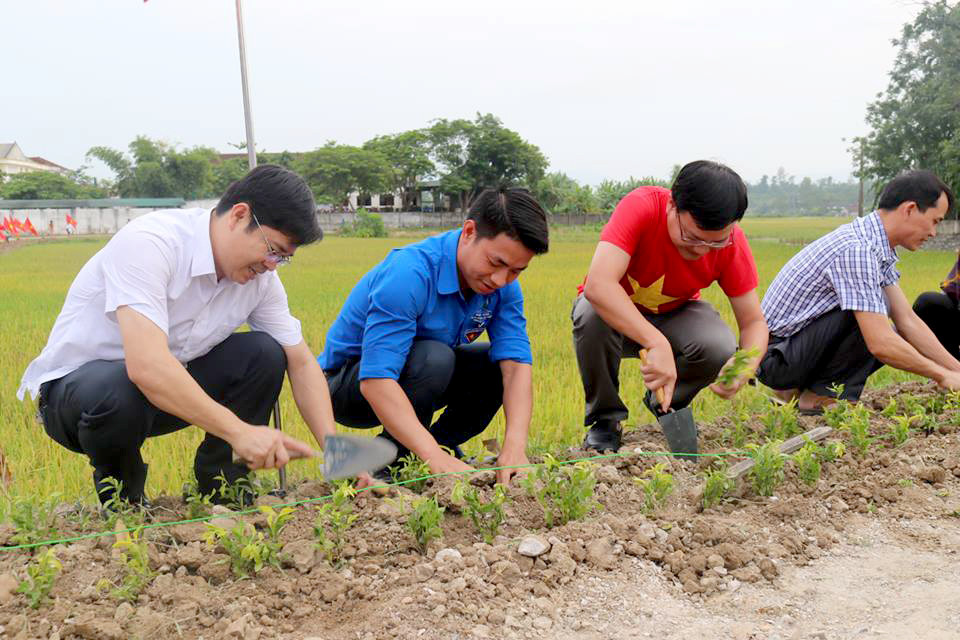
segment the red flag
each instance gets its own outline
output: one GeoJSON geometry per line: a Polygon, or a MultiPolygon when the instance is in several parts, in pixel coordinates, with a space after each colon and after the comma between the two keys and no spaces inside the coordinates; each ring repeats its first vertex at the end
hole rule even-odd
{"type": "Polygon", "coordinates": [[[11,221],[11,220],[5,217],[4,220],[4,227],[8,234],[18,237],[18,233],[15,225],[11,221]]]}
{"type": "Polygon", "coordinates": [[[15,216],[12,216],[11,219],[15,232],[20,232],[25,231],[21,222],[17,220],[15,216]]]}
{"type": "Polygon", "coordinates": [[[24,231],[28,231],[35,236],[40,236],[30,220],[27,216],[23,224],[24,231]]]}
{"type": "Polygon", "coordinates": [[[66,222],[72,226],[76,229],[78,225],[78,223],[76,219],[72,217],[71,216],[70,214],[66,214],[66,222]]]}

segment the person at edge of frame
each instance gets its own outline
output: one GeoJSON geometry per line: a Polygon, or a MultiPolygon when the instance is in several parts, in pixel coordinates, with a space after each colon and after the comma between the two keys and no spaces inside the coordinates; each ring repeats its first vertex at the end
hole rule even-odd
{"type": "MultiPolygon", "coordinates": [[[[412,452],[426,462],[433,474],[469,470],[459,445],[484,431],[502,405],[506,430],[497,466],[525,465],[527,438],[532,409],[532,357],[518,278],[534,257],[548,251],[548,229],[545,211],[526,190],[517,188],[486,189],[473,200],[461,229],[446,232],[393,251],[356,284],[328,332],[320,363],[328,379],[336,421],[352,428],[385,427],[381,435],[398,443],[398,458],[412,452]],[[445,406],[443,413],[433,422],[434,412],[445,406]],[[489,342],[476,341],[486,331],[489,342]]],[[[497,480],[506,484],[519,469],[498,469],[497,480]]],[[[388,479],[389,467],[375,477],[388,479]]]]}
{"type": "Polygon", "coordinates": [[[950,354],[954,359],[960,359],[960,251],[958,251],[956,261],[945,279],[940,285],[941,293],[933,292],[925,292],[919,295],[913,306],[914,311],[923,322],[930,328],[941,344],[950,354]]]}
{"type": "Polygon", "coordinates": [[[960,361],[946,349],[910,305],[898,283],[901,275],[896,267],[898,246],[914,251],[936,234],[938,224],[954,205],[954,195],[947,185],[930,171],[913,170],[893,178],[881,192],[876,211],[841,226],[803,248],[784,265],[767,290],[762,305],[770,327],[770,345],[757,371],[758,380],[774,390],[782,401],[796,400],[800,412],[816,415],[836,399],[838,385],[843,387],[839,397],[852,402],[858,401],[868,377],[884,364],[930,378],[946,389],[960,389],[960,361]]]}
{"type": "Polygon", "coordinates": [[[601,452],[617,450],[621,445],[622,425],[629,412],[619,395],[621,358],[639,356],[640,349],[646,349],[646,361],[641,370],[646,390],[645,404],[655,416],[687,406],[705,386],[721,397],[731,399],[751,376],[758,357],[726,387],[715,381],[720,371],[732,358],[738,344],[731,331],[712,305],[700,298],[700,291],[716,281],[729,299],[740,333],[740,347],[765,352],[768,332],[757,296],[758,273],[747,239],[737,224],[748,206],[746,187],[738,174],[720,163],[702,160],[682,166],[671,189],[654,186],[637,187],[620,201],[602,232],[587,275],[572,308],[573,340],[585,396],[585,447],[601,452]],[[657,407],[655,391],[662,388],[664,402],[657,407]]]}
{"type": "Polygon", "coordinates": [[[157,210],[129,222],[83,266],[72,284],[43,351],[25,370],[17,396],[22,400],[26,391],[38,400],[39,415],[49,436],[68,449],[89,457],[97,493],[102,503],[111,504],[115,494],[110,478],[121,483],[120,498],[143,505],[147,469],[140,452],[146,438],[164,435],[194,424],[207,432],[195,454],[194,469],[200,493],[217,495],[220,474],[231,484],[251,469],[282,468],[290,459],[315,455],[311,446],[266,425],[287,373],[298,408],[320,446],[335,429],[325,379],[302,335],[300,324],[289,312],[286,293],[275,269],[289,262],[297,248],[322,239],[312,192],[300,176],[277,165],[261,165],[230,185],[214,209],[157,210]],[[252,331],[235,333],[246,322],[252,331]],[[233,452],[246,463],[234,462],[233,452]]]}

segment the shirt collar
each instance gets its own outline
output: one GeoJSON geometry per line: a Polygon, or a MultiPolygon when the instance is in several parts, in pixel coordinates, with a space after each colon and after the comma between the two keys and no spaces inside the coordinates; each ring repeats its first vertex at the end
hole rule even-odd
{"type": "Polygon", "coordinates": [[[881,254],[881,260],[884,262],[894,262],[898,260],[898,255],[891,246],[885,229],[878,213],[874,211],[863,219],[868,236],[878,244],[881,254]]]}
{"type": "Polygon", "coordinates": [[[216,274],[214,259],[210,234],[210,227],[212,218],[215,214],[213,210],[196,215],[195,226],[191,251],[191,278],[205,275],[216,274]]]}
{"type": "Polygon", "coordinates": [[[457,251],[462,229],[443,234],[440,239],[441,247],[441,260],[438,278],[438,293],[447,295],[460,292],[460,284],[457,266],[457,251]]]}

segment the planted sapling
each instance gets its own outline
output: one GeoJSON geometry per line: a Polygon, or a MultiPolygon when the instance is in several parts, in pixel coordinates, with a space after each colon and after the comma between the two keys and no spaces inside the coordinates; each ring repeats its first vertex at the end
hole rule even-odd
{"type": "Polygon", "coordinates": [[[273,565],[279,569],[280,565],[278,559],[279,543],[268,540],[250,524],[240,521],[229,531],[214,525],[207,524],[208,530],[204,537],[207,544],[213,546],[219,543],[227,552],[233,573],[241,578],[247,577],[252,573],[257,573],[267,564],[273,565]]]}
{"type": "Polygon", "coordinates": [[[674,480],[672,475],[666,471],[666,464],[660,463],[644,471],[642,477],[633,479],[637,484],[641,486],[644,493],[644,512],[649,513],[661,507],[674,489],[674,480]]]}
{"type": "Polygon", "coordinates": [[[18,584],[17,592],[25,595],[31,608],[37,609],[47,598],[62,567],[53,550],[47,549],[36,556],[34,560],[27,568],[27,577],[18,584]]]}
{"type": "Polygon", "coordinates": [[[462,506],[463,511],[472,522],[477,532],[487,544],[492,544],[499,531],[499,527],[505,519],[504,504],[507,499],[507,492],[500,483],[495,486],[492,494],[488,500],[484,500],[480,490],[461,478],[456,483],[451,495],[451,502],[462,506]]]}
{"type": "Polygon", "coordinates": [[[842,441],[832,441],[820,447],[819,447],[817,452],[818,458],[821,463],[829,463],[841,458],[845,455],[846,447],[842,441]]]}
{"type": "Polygon", "coordinates": [[[821,474],[820,447],[812,441],[808,441],[805,445],[792,456],[800,480],[807,486],[815,486],[819,480],[821,474]]]}
{"type": "Polygon", "coordinates": [[[802,430],[799,424],[796,408],[796,398],[785,404],[771,407],[760,419],[765,428],[766,435],[768,439],[785,440],[801,432],[802,430]]]}
{"type": "Polygon", "coordinates": [[[445,508],[440,506],[434,496],[430,498],[421,498],[415,501],[407,521],[407,527],[413,536],[421,553],[425,552],[431,540],[442,538],[443,532],[441,525],[445,508]]]}
{"type": "Polygon", "coordinates": [[[866,454],[875,439],[870,434],[869,428],[870,424],[870,414],[867,408],[859,404],[850,411],[846,421],[841,427],[847,429],[850,434],[850,443],[861,457],[866,454]]]}
{"type": "Polygon", "coordinates": [[[707,509],[719,503],[735,486],[735,482],[724,469],[720,468],[707,471],[704,476],[704,487],[702,497],[703,508],[707,509]]]}
{"type": "Polygon", "coordinates": [[[346,533],[358,516],[353,513],[353,499],[356,492],[349,482],[339,482],[330,497],[318,510],[318,514],[314,524],[314,533],[317,540],[316,546],[325,556],[329,564],[334,567],[339,566],[342,558],[342,551],[346,541],[346,533]]]}
{"type": "Polygon", "coordinates": [[[731,447],[737,449],[742,449],[746,445],[753,433],[747,425],[750,418],[750,412],[746,407],[738,402],[736,408],[730,418],[731,426],[722,431],[721,440],[726,443],[731,447]]]}
{"type": "Polygon", "coordinates": [[[893,418],[897,413],[898,406],[895,398],[891,397],[887,404],[884,408],[880,413],[883,417],[889,418],[893,418]]]}
{"type": "Polygon", "coordinates": [[[770,441],[763,445],[749,445],[748,447],[751,451],[751,456],[754,460],[754,466],[750,469],[749,473],[754,491],[760,496],[771,496],[776,487],[784,480],[784,456],[779,449],[781,443],[777,441],[770,441]]]}
{"type": "Polygon", "coordinates": [[[113,584],[105,579],[101,580],[100,587],[114,586],[109,593],[116,599],[132,603],[137,601],[140,594],[155,576],[149,565],[149,556],[146,541],[141,539],[142,529],[137,529],[127,536],[123,536],[114,543],[113,547],[120,551],[119,559],[123,567],[123,575],[119,585],[113,584]]]}
{"type": "Polygon", "coordinates": [[[547,527],[551,528],[583,517],[599,504],[594,499],[594,493],[596,478],[589,462],[583,461],[572,464],[563,464],[550,454],[545,454],[543,463],[527,474],[523,482],[529,494],[534,497],[543,510],[547,527]]]}
{"type": "Polygon", "coordinates": [[[900,446],[906,442],[909,438],[912,423],[920,419],[917,414],[912,416],[892,416],[893,423],[890,428],[889,438],[894,446],[900,446]]]}
{"type": "Polygon", "coordinates": [[[416,493],[421,493],[425,488],[431,472],[428,464],[415,454],[411,453],[398,460],[398,465],[393,469],[391,473],[393,481],[406,487],[416,493]]]}
{"type": "Polygon", "coordinates": [[[9,506],[8,518],[15,531],[10,541],[17,545],[30,544],[51,539],[57,536],[57,529],[55,523],[54,509],[60,498],[60,494],[53,494],[45,500],[33,497],[12,500],[9,506]]]}

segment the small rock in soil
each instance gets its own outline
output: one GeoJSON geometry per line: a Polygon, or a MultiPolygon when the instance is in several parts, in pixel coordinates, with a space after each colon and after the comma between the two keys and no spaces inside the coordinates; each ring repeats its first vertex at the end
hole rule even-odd
{"type": "Polygon", "coordinates": [[[528,535],[522,539],[518,546],[517,552],[523,556],[535,558],[542,555],[550,550],[550,543],[541,537],[534,535],[528,535]]]}
{"type": "Polygon", "coordinates": [[[610,570],[616,566],[616,559],[613,554],[613,548],[609,540],[605,537],[592,540],[586,545],[586,561],[590,564],[597,567],[610,570]]]}
{"type": "Polygon", "coordinates": [[[451,548],[444,548],[437,552],[434,560],[438,563],[450,563],[456,566],[462,566],[463,562],[463,556],[458,550],[451,548]]]}
{"type": "Polygon", "coordinates": [[[12,574],[7,573],[0,575],[0,604],[7,602],[12,599],[14,591],[18,588],[19,582],[12,574]]]}

